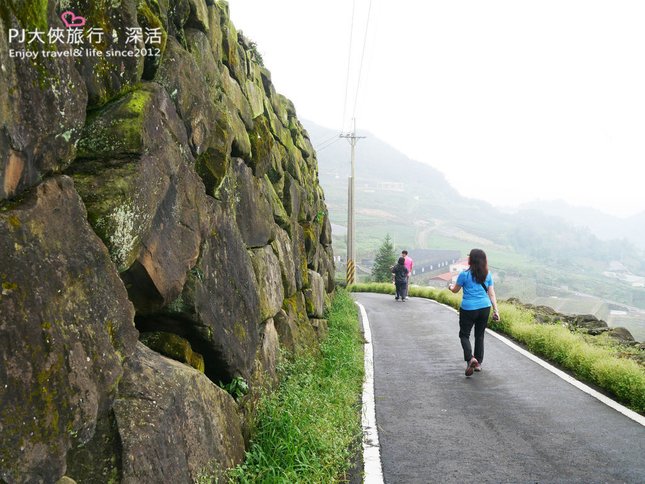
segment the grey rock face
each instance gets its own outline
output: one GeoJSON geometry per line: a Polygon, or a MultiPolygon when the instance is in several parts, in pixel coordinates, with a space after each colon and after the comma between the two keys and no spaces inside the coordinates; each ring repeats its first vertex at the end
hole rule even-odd
{"type": "Polygon", "coordinates": [[[28,476],[47,481],[54,474],[63,475],[67,448],[85,443],[92,437],[98,417],[108,412],[116,395],[118,382],[122,374],[122,360],[132,354],[138,334],[133,324],[134,310],[105,247],[87,223],[85,210],[68,177],[57,177],[48,180],[26,194],[8,210],[0,211],[0,261],[2,284],[0,300],[0,423],[2,442],[0,449],[0,479],[19,481],[28,476]]]}
{"type": "MultiPolygon", "coordinates": [[[[239,419],[237,403],[215,385],[243,377],[250,388],[249,402],[276,383],[276,364],[281,348],[295,353],[315,345],[325,332],[324,307],[326,293],[333,291],[333,256],[327,210],[318,180],[315,153],[290,101],[275,92],[269,71],[259,64],[254,46],[231,24],[226,3],[207,0],[45,1],[13,1],[0,4],[0,299],[0,481],[55,482],[64,476],[79,482],[191,482],[210,465],[215,475],[242,460],[245,423],[239,419]],[[60,27],[62,9],[70,9],[104,30],[104,41],[94,46],[103,56],[30,60],[9,57],[8,29],[44,30],[60,27]],[[126,27],[157,30],[159,55],[116,57],[112,53],[150,46],[148,40],[125,44],[126,27]],[[137,344],[138,329],[152,349],[137,344]]],[[[71,46],[50,46],[57,53],[71,46]]]]}
{"type": "Polygon", "coordinates": [[[237,407],[231,396],[208,380],[203,374],[187,366],[161,356],[142,345],[138,345],[136,353],[128,362],[124,376],[119,388],[119,396],[114,405],[117,426],[122,446],[122,482],[194,482],[205,469],[226,469],[240,463],[244,455],[244,447],[237,407]]]}

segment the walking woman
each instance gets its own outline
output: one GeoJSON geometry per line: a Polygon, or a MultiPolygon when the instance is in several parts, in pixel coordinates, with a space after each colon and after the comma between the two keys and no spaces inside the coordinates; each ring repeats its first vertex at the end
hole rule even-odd
{"type": "Polygon", "coordinates": [[[398,301],[400,296],[402,303],[407,299],[407,286],[409,274],[406,266],[404,257],[400,257],[397,264],[392,267],[391,271],[393,275],[393,282],[395,283],[396,291],[396,295],[395,300],[398,301]]]}
{"type": "Polygon", "coordinates": [[[492,303],[494,321],[499,320],[499,313],[492,278],[488,270],[487,258],[485,252],[479,249],[471,249],[469,256],[469,269],[460,273],[455,284],[450,284],[449,288],[453,293],[457,293],[463,288],[463,296],[459,314],[459,320],[460,328],[459,335],[466,364],[465,376],[471,376],[476,371],[480,371],[484,356],[484,337],[492,303]],[[475,350],[473,355],[470,339],[470,335],[473,325],[475,329],[475,350]]]}

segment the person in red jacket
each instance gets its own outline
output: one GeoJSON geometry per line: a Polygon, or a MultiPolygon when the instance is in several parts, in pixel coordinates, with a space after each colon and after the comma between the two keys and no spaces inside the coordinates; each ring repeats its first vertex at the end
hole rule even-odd
{"type": "Polygon", "coordinates": [[[408,270],[407,283],[405,289],[405,293],[403,299],[403,300],[407,300],[407,295],[409,287],[410,280],[410,276],[412,273],[413,264],[413,260],[412,258],[408,256],[408,252],[407,250],[403,250],[401,254],[401,257],[403,257],[405,261],[404,264],[405,266],[408,270]]]}

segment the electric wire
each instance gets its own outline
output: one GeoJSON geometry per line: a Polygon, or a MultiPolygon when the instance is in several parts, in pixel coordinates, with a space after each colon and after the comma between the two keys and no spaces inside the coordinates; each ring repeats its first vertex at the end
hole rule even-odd
{"type": "Polygon", "coordinates": [[[367,41],[367,37],[369,29],[372,5],[372,0],[370,0],[368,10],[365,30],[362,49],[361,57],[359,67],[358,79],[356,87],[356,91],[354,99],[354,104],[352,114],[352,118],[355,118],[356,111],[359,92],[363,67],[365,52],[367,41]]]}
{"type": "Polygon", "coordinates": [[[316,141],[314,144],[314,148],[317,149],[322,145],[333,139],[338,137],[338,134],[334,134],[320,141],[316,141]]]}
{"type": "Polygon", "coordinates": [[[351,62],[352,54],[353,36],[354,24],[355,12],[356,0],[353,0],[352,5],[351,25],[350,28],[349,45],[347,63],[346,81],[345,90],[344,102],[343,107],[343,115],[341,123],[341,132],[344,131],[345,124],[346,118],[347,103],[349,87],[349,81],[351,62]]]}
{"type": "Polygon", "coordinates": [[[342,139],[338,136],[335,136],[334,138],[323,144],[319,145],[316,149],[318,151],[324,149],[333,144],[340,139],[342,139]]]}
{"type": "Polygon", "coordinates": [[[320,148],[316,149],[317,154],[318,153],[328,148],[340,140],[342,138],[336,137],[335,139],[326,145],[320,148]]]}

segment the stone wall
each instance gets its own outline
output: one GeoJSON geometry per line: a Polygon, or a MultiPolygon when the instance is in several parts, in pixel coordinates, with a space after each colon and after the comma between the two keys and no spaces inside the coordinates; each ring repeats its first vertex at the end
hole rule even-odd
{"type": "Polygon", "coordinates": [[[253,393],[276,382],[276,359],[280,348],[293,353],[316,344],[327,293],[332,292],[334,271],[330,227],[314,151],[290,101],[276,92],[254,46],[231,24],[226,3],[210,0],[11,0],[0,5],[0,403],[0,482],[55,482],[64,475],[81,482],[191,482],[205,472],[221,471],[242,461],[247,413],[221,386],[243,378],[253,393]],[[73,44],[46,41],[50,29],[68,30],[59,16],[66,10],[85,17],[84,35],[94,28],[105,32],[99,42],[87,44],[102,55],[72,55],[73,44]],[[128,26],[159,35],[126,42],[128,26]],[[137,49],[158,49],[159,55],[111,56],[137,49]],[[45,43],[28,43],[30,31],[43,31],[45,43]],[[16,57],[15,51],[50,51],[34,58],[16,57]],[[24,43],[14,35],[27,30],[24,43]]]}

